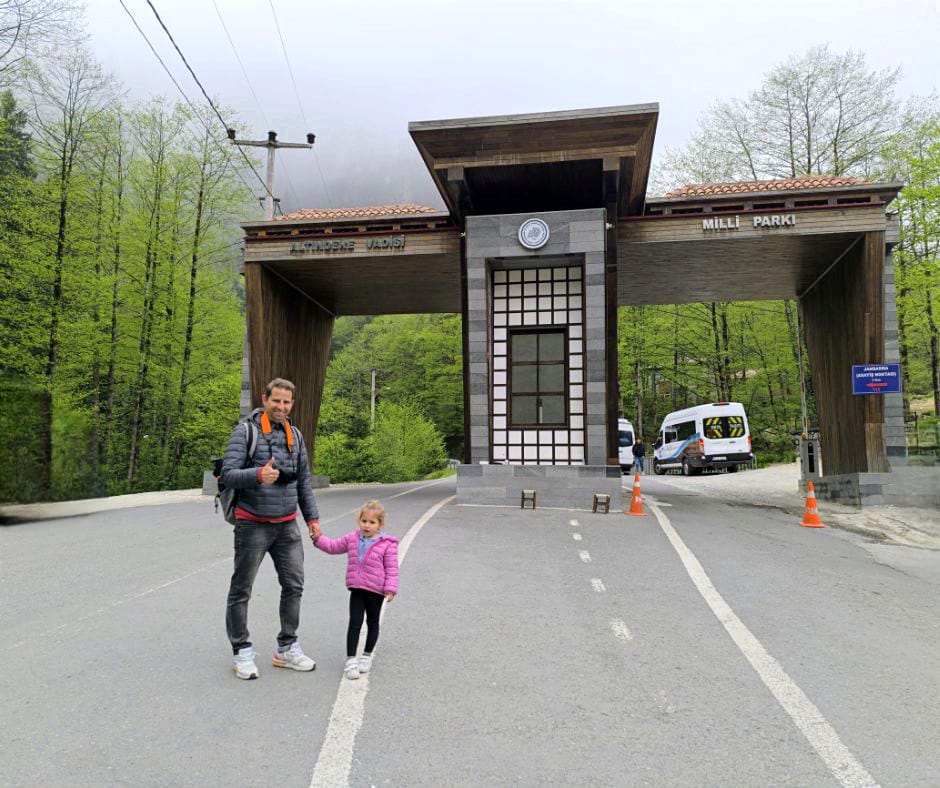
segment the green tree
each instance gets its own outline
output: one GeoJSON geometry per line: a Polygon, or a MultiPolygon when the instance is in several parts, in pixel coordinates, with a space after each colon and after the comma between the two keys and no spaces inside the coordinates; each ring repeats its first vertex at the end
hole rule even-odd
{"type": "Polygon", "coordinates": [[[937,95],[914,101],[909,105],[903,131],[894,137],[885,150],[886,165],[882,176],[906,183],[896,202],[900,226],[900,242],[895,252],[899,343],[908,397],[928,395],[933,399],[934,413],[940,415],[940,334],[938,330],[940,306],[940,181],[940,106],[937,95]]]}
{"type": "Polygon", "coordinates": [[[683,149],[668,149],[653,181],[659,189],[681,184],[792,177],[809,174],[869,176],[878,165],[883,146],[898,129],[901,113],[895,93],[901,69],[871,70],[862,52],[833,53],[827,46],[814,46],[801,56],[793,56],[770,70],[746,98],[718,99],[699,121],[698,130],[683,149]]]}
{"type": "Polygon", "coordinates": [[[397,404],[385,401],[377,410],[375,427],[367,441],[368,451],[374,466],[375,480],[387,483],[416,480],[443,466],[446,456],[442,437],[433,424],[424,414],[419,406],[413,403],[397,404]]]}

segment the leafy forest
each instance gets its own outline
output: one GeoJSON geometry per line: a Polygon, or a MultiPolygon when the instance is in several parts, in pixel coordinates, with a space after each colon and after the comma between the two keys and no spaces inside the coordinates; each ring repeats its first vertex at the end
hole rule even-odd
{"type": "MultiPolygon", "coordinates": [[[[0,500],[50,500],[198,486],[238,417],[244,323],[239,222],[255,215],[259,185],[243,154],[229,144],[216,107],[166,96],[128,104],[117,77],[102,70],[82,37],[80,10],[65,0],[1,0],[0,9],[0,384],[5,465],[0,500]]],[[[746,98],[718,98],[684,148],[667,151],[658,163],[651,192],[689,183],[789,177],[816,172],[907,183],[893,209],[900,214],[902,241],[895,251],[899,333],[907,406],[923,428],[934,429],[940,404],[938,245],[940,241],[940,105],[936,96],[899,98],[899,71],[872,71],[863,54],[817,47],[775,66],[746,98]]],[[[460,458],[463,440],[461,330],[459,314],[338,319],[316,443],[315,470],[335,481],[399,481],[440,473],[448,457],[460,458]],[[371,408],[373,370],[376,382],[376,411],[371,408]]],[[[747,407],[760,462],[792,460],[794,432],[801,430],[798,305],[794,300],[620,308],[618,342],[623,413],[649,437],[666,411],[706,401],[737,399],[747,407]]],[[[809,420],[813,424],[812,380],[808,381],[809,420]]]]}

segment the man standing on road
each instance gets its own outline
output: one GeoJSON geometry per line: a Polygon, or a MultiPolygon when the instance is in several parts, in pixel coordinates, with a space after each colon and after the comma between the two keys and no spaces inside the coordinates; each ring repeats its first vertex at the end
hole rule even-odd
{"type": "Polygon", "coordinates": [[[644,473],[644,460],[646,452],[646,446],[641,436],[638,436],[633,446],[633,454],[636,467],[639,473],[644,473]]]}
{"type": "Polygon", "coordinates": [[[233,649],[235,675],[241,679],[257,679],[258,671],[247,625],[248,603],[258,569],[266,553],[271,555],[281,588],[280,607],[280,630],[273,658],[273,666],[302,671],[314,671],[315,661],[303,653],[296,636],[299,620],[304,578],[302,538],[296,520],[298,504],[309,531],[319,522],[318,508],[312,489],[305,444],[300,431],[289,422],[288,415],[294,403],[295,384],[280,377],[269,382],[262,397],[263,408],[255,409],[250,416],[257,439],[254,455],[249,457],[249,431],[240,423],[231,435],[222,465],[222,483],[238,491],[234,537],[234,568],[227,600],[226,630],[233,649]]]}

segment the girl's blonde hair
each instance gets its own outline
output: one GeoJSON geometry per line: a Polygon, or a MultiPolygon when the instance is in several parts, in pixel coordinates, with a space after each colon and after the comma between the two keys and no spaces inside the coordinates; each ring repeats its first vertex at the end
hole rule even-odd
{"type": "Polygon", "coordinates": [[[380,524],[384,526],[385,520],[385,511],[380,501],[374,499],[368,501],[361,506],[357,518],[357,522],[362,516],[364,512],[374,512],[380,524]]]}

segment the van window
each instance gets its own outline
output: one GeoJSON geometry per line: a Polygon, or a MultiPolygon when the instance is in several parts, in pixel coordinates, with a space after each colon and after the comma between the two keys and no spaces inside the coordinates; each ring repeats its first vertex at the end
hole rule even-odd
{"type": "Polygon", "coordinates": [[[674,427],[668,427],[664,429],[663,435],[663,439],[664,443],[669,443],[673,442],[677,440],[677,435],[674,427]]]}
{"type": "Polygon", "coordinates": [[[722,417],[708,417],[703,420],[703,425],[705,438],[714,440],[719,439],[743,437],[745,433],[743,416],[724,416],[722,417]]]}
{"type": "Polygon", "coordinates": [[[677,439],[680,440],[687,440],[696,434],[695,421],[687,421],[676,425],[677,439]]]}
{"type": "Polygon", "coordinates": [[[631,447],[634,442],[633,433],[627,430],[619,430],[619,447],[631,447]]]}

